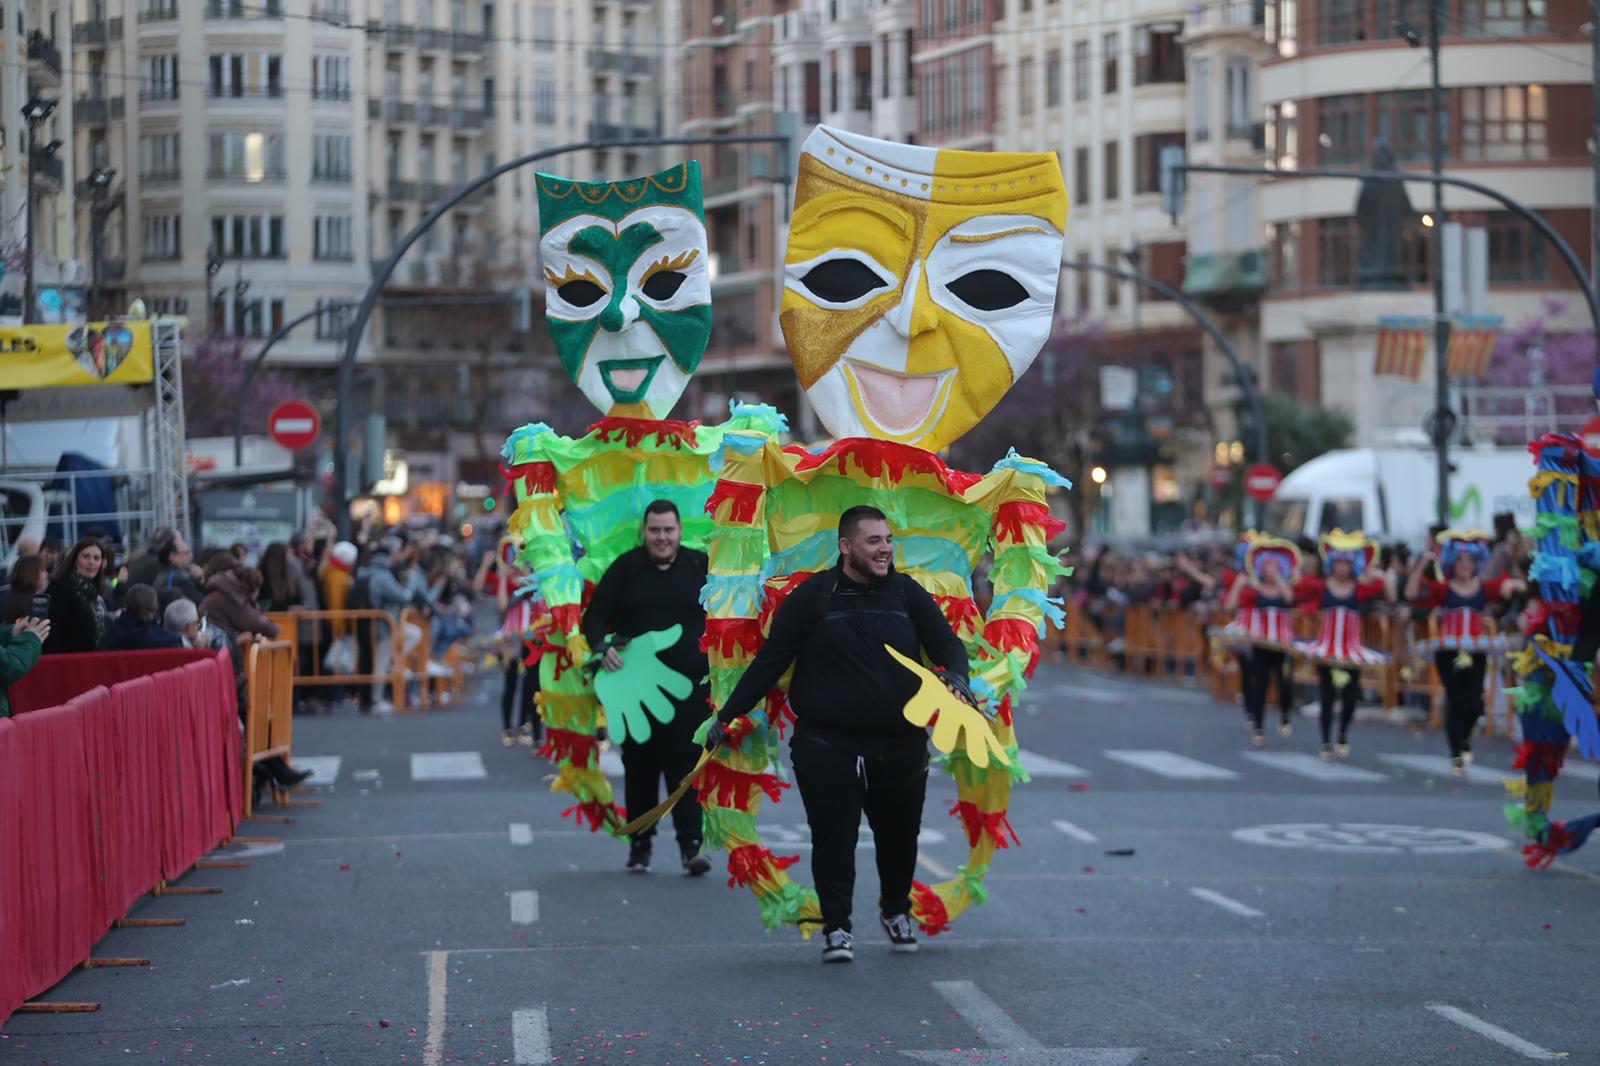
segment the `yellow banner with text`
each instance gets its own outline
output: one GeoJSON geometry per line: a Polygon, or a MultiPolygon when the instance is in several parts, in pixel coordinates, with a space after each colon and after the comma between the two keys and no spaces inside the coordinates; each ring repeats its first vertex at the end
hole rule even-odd
{"type": "Polygon", "coordinates": [[[17,390],[112,384],[142,385],[153,380],[153,346],[149,321],[0,327],[0,388],[17,390]]]}

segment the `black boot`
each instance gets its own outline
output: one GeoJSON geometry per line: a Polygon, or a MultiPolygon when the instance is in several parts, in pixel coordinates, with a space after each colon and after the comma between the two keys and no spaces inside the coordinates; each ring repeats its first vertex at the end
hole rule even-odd
{"type": "Polygon", "coordinates": [[[626,869],[633,873],[648,873],[652,854],[652,847],[649,839],[637,839],[630,842],[628,859],[626,869]]]}
{"type": "Polygon", "coordinates": [[[694,877],[703,876],[711,870],[712,866],[711,860],[700,851],[700,843],[695,843],[679,845],[684,869],[687,875],[694,877]]]}

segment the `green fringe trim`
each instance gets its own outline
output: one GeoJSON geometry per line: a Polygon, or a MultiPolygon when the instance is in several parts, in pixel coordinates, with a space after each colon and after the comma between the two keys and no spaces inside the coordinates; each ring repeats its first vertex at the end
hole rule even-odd
{"type": "Polygon", "coordinates": [[[957,868],[956,881],[964,895],[968,897],[972,906],[980,906],[987,902],[989,894],[984,884],[989,868],[986,863],[970,868],[963,864],[957,868]]]}
{"type": "Polygon", "coordinates": [[[757,897],[764,928],[771,933],[785,924],[796,925],[808,903],[820,906],[817,894],[814,889],[792,882],[786,882],[779,892],[757,897]]]}
{"type": "Polygon", "coordinates": [[[713,849],[730,850],[730,839],[742,842],[760,839],[754,814],[724,808],[707,806],[702,810],[702,831],[705,844],[713,849]]]}
{"type": "Polygon", "coordinates": [[[1557,534],[1562,547],[1576,551],[1581,545],[1581,533],[1577,516],[1552,513],[1545,513],[1537,516],[1533,526],[1533,539],[1541,539],[1553,531],[1557,534]]]}
{"type": "Polygon", "coordinates": [[[713,570],[719,574],[758,573],[769,554],[767,538],[765,528],[753,528],[718,526],[708,538],[708,550],[714,562],[713,570]]]}
{"type": "Polygon", "coordinates": [[[997,590],[1048,587],[1059,576],[1070,575],[1072,568],[1065,565],[1046,548],[1023,545],[1016,545],[1001,550],[995,556],[990,578],[997,590]]]}

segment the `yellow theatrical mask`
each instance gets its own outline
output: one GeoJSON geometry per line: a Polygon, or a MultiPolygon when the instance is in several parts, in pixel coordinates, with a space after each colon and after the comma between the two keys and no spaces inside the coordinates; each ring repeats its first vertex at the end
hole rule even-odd
{"type": "Polygon", "coordinates": [[[980,421],[1030,365],[1052,330],[1067,207],[1064,183],[1054,154],[964,152],[898,144],[818,126],[803,143],[786,262],[780,322],[799,379],[822,422],[834,437],[874,437],[939,451],[980,421]]]}

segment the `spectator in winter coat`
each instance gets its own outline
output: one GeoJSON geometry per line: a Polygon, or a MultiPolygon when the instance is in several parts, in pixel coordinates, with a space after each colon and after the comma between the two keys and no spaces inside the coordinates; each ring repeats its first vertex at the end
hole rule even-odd
{"type": "Polygon", "coordinates": [[[149,585],[138,584],[130,587],[125,595],[124,609],[108,627],[100,645],[101,651],[133,651],[183,647],[182,638],[162,626],[157,591],[149,585]]]}
{"type": "MultiPolygon", "coordinates": [[[[174,588],[184,596],[197,602],[203,597],[202,589],[195,579],[194,560],[191,548],[183,537],[176,535],[156,549],[157,570],[150,583],[153,588],[174,588]]],[[[129,568],[129,581],[134,580],[132,567],[129,568]]]]}
{"type": "Polygon", "coordinates": [[[220,571],[207,580],[205,596],[200,604],[201,612],[210,622],[236,639],[246,633],[275,638],[281,633],[279,627],[259,611],[241,568],[231,567],[220,571]]]}
{"type": "Polygon", "coordinates": [[[49,620],[27,617],[0,628],[0,718],[11,717],[9,688],[24,677],[36,664],[49,637],[51,626],[49,620]]]}
{"type": "Polygon", "coordinates": [[[45,651],[50,654],[90,652],[96,650],[109,622],[103,592],[103,573],[109,561],[107,554],[98,539],[90,537],[79,541],[62,557],[53,574],[49,588],[51,628],[45,651]]]}
{"type": "Polygon", "coordinates": [[[35,554],[20,556],[13,565],[6,595],[0,602],[0,625],[8,626],[19,619],[30,616],[49,618],[49,573],[42,556],[35,554]]]}
{"type": "Polygon", "coordinates": [[[164,567],[158,555],[161,548],[171,543],[178,533],[170,527],[161,527],[156,530],[148,547],[134,555],[127,565],[127,580],[134,584],[147,584],[158,588],[157,578],[164,567]]]}

